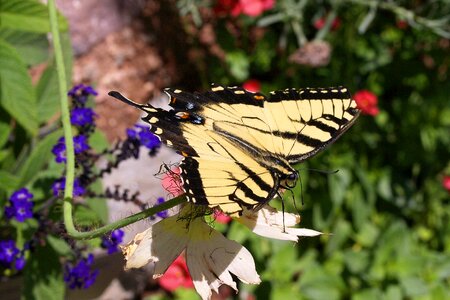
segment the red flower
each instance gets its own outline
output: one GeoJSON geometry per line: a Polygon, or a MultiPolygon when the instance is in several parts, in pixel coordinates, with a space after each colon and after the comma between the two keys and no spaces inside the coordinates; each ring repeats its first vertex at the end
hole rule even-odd
{"type": "Polygon", "coordinates": [[[214,209],[214,219],[219,223],[223,224],[227,224],[233,219],[228,215],[226,214],[221,211],[216,209],[215,211],[214,209]]]}
{"type": "Polygon", "coordinates": [[[162,181],[162,187],[171,194],[172,194],[174,198],[184,193],[184,191],[182,187],[180,175],[180,168],[178,167],[174,167],[163,176],[162,181]]]}
{"type": "Polygon", "coordinates": [[[379,113],[379,109],[377,106],[378,101],[377,96],[373,93],[367,90],[361,90],[357,92],[356,92],[353,97],[356,102],[359,109],[361,109],[362,113],[365,114],[374,116],[378,114],[379,113]]]}
{"type": "Polygon", "coordinates": [[[186,261],[181,254],[169,267],[166,271],[162,277],[160,277],[159,282],[160,286],[166,290],[171,292],[175,291],[178,287],[190,288],[194,288],[193,282],[186,264],[186,261]]]}
{"type": "MultiPolygon", "coordinates": [[[[318,30],[322,29],[324,27],[325,23],[325,18],[323,17],[320,18],[315,20],[313,24],[314,28],[318,30]]],[[[333,31],[337,30],[340,26],[340,20],[337,16],[332,22],[331,26],[331,30],[333,31]]]]}
{"type": "Polygon", "coordinates": [[[443,177],[442,183],[443,187],[449,192],[450,192],[450,176],[447,175],[443,177]]]}
{"type": "Polygon", "coordinates": [[[250,79],[243,83],[242,87],[246,90],[250,92],[255,92],[253,93],[260,92],[261,87],[261,83],[258,80],[250,79]]]}
{"type": "Polygon", "coordinates": [[[231,16],[236,16],[240,14],[242,10],[240,5],[239,0],[219,0],[213,9],[215,14],[219,16],[225,16],[229,14],[233,15],[231,16]]]}
{"type": "Polygon", "coordinates": [[[409,25],[407,21],[403,20],[397,20],[396,23],[396,27],[403,30],[404,28],[405,30],[408,26],[409,25]]]}
{"type": "Polygon", "coordinates": [[[264,11],[272,9],[275,3],[275,0],[219,0],[214,8],[214,12],[218,15],[223,15],[230,14],[235,17],[241,14],[244,14],[249,16],[254,17],[261,15],[264,11]]]}

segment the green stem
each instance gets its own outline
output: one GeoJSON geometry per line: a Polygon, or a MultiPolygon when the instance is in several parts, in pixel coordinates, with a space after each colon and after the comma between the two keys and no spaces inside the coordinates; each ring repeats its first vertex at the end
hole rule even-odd
{"type": "MultiPolygon", "coordinates": [[[[70,122],[70,115],[68,106],[67,85],[66,76],[61,44],[60,40],[56,9],[55,4],[55,0],[48,0],[48,7],[51,31],[55,56],[58,79],[59,94],[64,135],[66,147],[66,175],[64,195],[64,199],[68,199],[72,197],[73,193],[73,189],[75,168],[75,164],[73,138],[72,130],[70,122]]],[[[73,221],[72,213],[73,209],[72,201],[65,201],[63,210],[64,216],[64,221],[67,231],[70,232],[76,231],[73,221]]]]}
{"type": "MultiPolygon", "coordinates": [[[[93,230],[89,231],[82,232],[75,229],[69,232],[67,225],[66,228],[68,233],[72,238],[79,239],[90,239],[102,236],[111,231],[131,224],[168,209],[185,202],[186,198],[182,195],[165,202],[161,204],[143,211],[127,217],[93,230]]],[[[71,204],[71,198],[65,200],[65,205],[68,201],[71,204]]]]}
{"type": "Polygon", "coordinates": [[[67,160],[66,167],[66,182],[64,194],[64,198],[63,215],[65,227],[67,232],[72,238],[79,239],[89,239],[101,236],[115,229],[126,226],[162,211],[166,210],[182,203],[186,200],[184,196],[179,196],[160,205],[153,207],[141,212],[93,230],[83,232],[76,229],[74,224],[73,215],[73,198],[72,200],[75,168],[75,163],[73,139],[68,102],[65,70],[57,20],[57,16],[55,4],[55,0],[48,0],[48,6],[51,30],[53,41],[58,77],[58,83],[63,127],[66,146],[66,156],[67,160]]]}

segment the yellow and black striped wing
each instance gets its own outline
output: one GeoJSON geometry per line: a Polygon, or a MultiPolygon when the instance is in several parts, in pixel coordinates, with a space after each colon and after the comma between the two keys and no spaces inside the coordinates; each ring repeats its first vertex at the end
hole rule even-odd
{"type": "Polygon", "coordinates": [[[187,112],[190,118],[194,116],[202,121],[205,127],[226,137],[253,155],[269,157],[280,156],[286,159],[290,164],[296,164],[312,156],[333,142],[351,126],[358,116],[359,112],[347,89],[343,87],[325,88],[287,89],[283,91],[273,91],[269,99],[259,93],[251,93],[241,88],[235,87],[225,87],[213,85],[212,90],[202,94],[192,94],[183,92],[179,90],[165,89],[170,97],[170,105],[178,112],[187,112]]]}

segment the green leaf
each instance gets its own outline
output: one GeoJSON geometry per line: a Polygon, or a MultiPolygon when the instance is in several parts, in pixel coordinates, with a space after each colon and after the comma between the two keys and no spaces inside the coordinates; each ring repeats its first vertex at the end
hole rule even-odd
{"type": "Polygon", "coordinates": [[[1,177],[0,184],[0,190],[3,190],[9,193],[17,188],[19,184],[19,178],[16,176],[6,171],[2,170],[0,170],[0,179],[1,177]]]}
{"type": "Polygon", "coordinates": [[[36,247],[26,265],[24,271],[24,287],[22,291],[23,295],[22,294],[23,299],[46,299],[50,300],[55,299],[55,300],[64,299],[65,286],[63,281],[62,270],[59,260],[58,254],[48,242],[42,247],[36,247]]]}
{"type": "MultiPolygon", "coordinates": [[[[23,31],[46,33],[50,31],[50,26],[47,6],[37,1],[25,0],[9,0],[0,2],[0,29],[7,28],[23,31]]],[[[67,31],[68,25],[64,17],[59,14],[58,17],[58,23],[60,31],[67,31]]]]}
{"type": "Polygon", "coordinates": [[[376,300],[381,299],[381,291],[377,288],[371,288],[369,289],[365,289],[361,291],[359,291],[352,295],[351,299],[354,300],[376,300]]]}
{"type": "Polygon", "coordinates": [[[104,133],[99,130],[95,130],[93,134],[89,136],[89,142],[88,142],[92,147],[95,152],[100,153],[105,149],[110,147],[110,145],[104,133]]]}
{"type": "Polygon", "coordinates": [[[37,100],[38,108],[38,114],[39,122],[43,122],[51,117],[59,110],[60,106],[58,86],[57,72],[54,63],[50,63],[47,67],[43,73],[36,87],[37,100]]]}
{"type": "Polygon", "coordinates": [[[249,69],[250,63],[245,53],[241,51],[232,51],[234,52],[229,52],[226,57],[226,61],[229,66],[230,71],[233,77],[235,77],[237,81],[242,81],[248,78],[249,74],[249,69]]]}
{"type": "Polygon", "coordinates": [[[54,251],[58,253],[59,256],[64,256],[69,257],[73,255],[74,253],[72,249],[64,240],[59,237],[56,237],[52,235],[47,235],[47,240],[49,244],[53,249],[54,251]]]}
{"type": "Polygon", "coordinates": [[[9,44],[2,40],[0,40],[0,103],[7,112],[13,117],[29,132],[34,136],[37,132],[38,126],[35,96],[33,87],[25,64],[15,49],[9,44]]]}
{"type": "Polygon", "coordinates": [[[0,119],[0,148],[3,147],[8,140],[9,137],[12,129],[9,123],[9,120],[6,120],[0,119]]]}
{"type": "Polygon", "coordinates": [[[97,216],[101,221],[103,223],[108,223],[108,208],[106,203],[106,199],[96,198],[91,198],[91,197],[87,199],[87,203],[88,203],[90,209],[95,212],[97,216]]]}
{"type": "Polygon", "coordinates": [[[94,227],[98,226],[102,224],[102,221],[98,214],[90,208],[87,207],[82,205],[78,205],[75,207],[74,216],[74,222],[75,222],[77,226],[88,227],[94,227]]]}
{"type": "Polygon", "coordinates": [[[264,275],[267,279],[271,279],[279,283],[287,283],[291,282],[295,272],[298,268],[298,264],[293,263],[297,261],[297,249],[290,244],[282,243],[286,245],[278,251],[272,255],[269,265],[264,275]]]}
{"type": "Polygon", "coordinates": [[[53,155],[51,152],[52,147],[56,144],[57,141],[62,135],[61,129],[48,135],[43,139],[35,146],[22,167],[19,172],[20,180],[20,185],[24,185],[33,180],[52,157],[53,155]]]}
{"type": "Polygon", "coordinates": [[[400,287],[396,285],[390,285],[386,290],[383,297],[381,298],[388,300],[400,300],[404,298],[402,294],[402,291],[400,287]]]}
{"type": "Polygon", "coordinates": [[[9,29],[0,29],[0,38],[2,38],[14,47],[27,65],[35,65],[43,62],[48,59],[48,53],[49,45],[47,36],[44,34],[31,33],[31,32],[18,31],[9,29]]]}
{"type": "Polygon", "coordinates": [[[345,252],[345,257],[344,255],[346,265],[350,271],[351,272],[355,274],[360,273],[365,271],[367,266],[369,262],[369,254],[368,252],[363,250],[359,251],[358,251],[350,249],[345,252]]]}
{"type": "Polygon", "coordinates": [[[426,294],[430,291],[429,290],[426,284],[421,278],[415,277],[411,277],[407,278],[404,278],[400,279],[401,286],[402,286],[405,291],[406,296],[408,297],[412,297],[426,294]]]}
{"type": "Polygon", "coordinates": [[[329,182],[330,196],[332,200],[336,207],[340,207],[341,206],[348,187],[351,181],[351,175],[349,171],[349,170],[342,168],[336,174],[332,174],[332,175],[327,178],[329,178],[329,182]]]}

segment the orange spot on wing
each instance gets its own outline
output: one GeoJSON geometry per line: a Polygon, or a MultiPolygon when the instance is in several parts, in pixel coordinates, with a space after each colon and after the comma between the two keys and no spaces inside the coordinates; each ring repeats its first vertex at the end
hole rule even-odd
{"type": "Polygon", "coordinates": [[[264,96],[258,95],[256,95],[255,94],[254,99],[259,100],[264,100],[264,96]]]}

